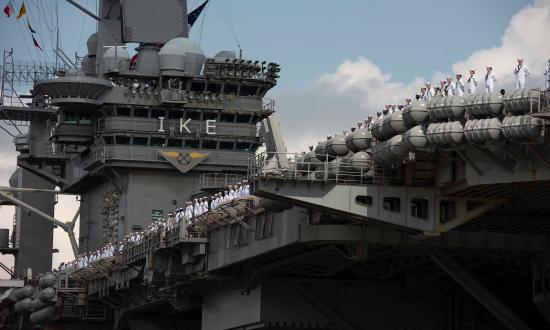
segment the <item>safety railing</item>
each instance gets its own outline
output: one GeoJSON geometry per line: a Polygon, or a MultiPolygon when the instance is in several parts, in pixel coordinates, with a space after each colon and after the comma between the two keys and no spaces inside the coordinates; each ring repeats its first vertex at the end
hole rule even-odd
{"type": "Polygon", "coordinates": [[[117,270],[123,269],[134,262],[142,260],[159,249],[171,248],[182,243],[206,243],[209,231],[228,224],[239,224],[249,231],[250,227],[244,219],[264,211],[259,205],[257,197],[247,196],[220,204],[215,210],[211,210],[193,218],[189,221],[184,219],[175,224],[160,222],[154,231],[142,232],[133,242],[125,242],[123,246],[117,244],[114,246],[116,253],[112,256],[94,261],[81,268],[74,268],[77,266],[70,266],[58,276],[58,286],[67,290],[84,287],[82,281],[98,279],[117,270]]]}
{"type": "Polygon", "coordinates": [[[243,175],[239,174],[223,173],[208,173],[200,175],[199,179],[195,187],[195,191],[205,191],[215,189],[219,189],[224,188],[230,185],[234,185],[240,183],[247,178],[243,175]]]}
{"type": "Polygon", "coordinates": [[[328,155],[319,155],[314,159],[306,158],[304,154],[290,153],[264,152],[249,159],[248,172],[249,178],[253,180],[260,180],[265,178],[272,179],[341,183],[348,184],[400,184],[403,180],[403,168],[401,164],[385,165],[376,165],[367,160],[355,160],[349,157],[332,157],[328,155]]]}

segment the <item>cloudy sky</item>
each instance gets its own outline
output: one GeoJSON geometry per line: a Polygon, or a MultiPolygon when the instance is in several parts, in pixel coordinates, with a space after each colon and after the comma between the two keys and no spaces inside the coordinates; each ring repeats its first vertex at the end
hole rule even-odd
{"type": "MultiPolygon", "coordinates": [[[[238,50],[239,44],[247,58],[279,62],[282,68],[279,84],[268,95],[277,101],[277,113],[290,151],[300,151],[374,113],[387,103],[401,103],[406,96],[413,96],[424,81],[437,81],[450,74],[465,73],[472,67],[481,75],[486,65],[491,64],[498,77],[497,88],[509,88],[513,81],[513,69],[516,57],[523,57],[531,72],[527,85],[533,87],[542,86],[542,72],[550,55],[550,43],[546,40],[550,30],[550,0],[483,0],[441,1],[425,0],[346,0],[338,1],[316,0],[212,0],[205,13],[192,30],[191,38],[199,42],[208,56],[220,50],[238,50]]],[[[86,54],[86,38],[95,30],[95,23],[62,0],[25,0],[32,25],[38,32],[37,39],[45,51],[35,50],[26,27],[27,21],[4,18],[0,19],[0,38],[4,49],[12,46],[18,59],[44,62],[54,59],[51,51],[55,38],[55,7],[58,3],[62,47],[67,54],[86,54]]],[[[15,155],[9,135],[0,132],[0,184],[5,184],[15,165],[15,155]]],[[[56,217],[68,221],[77,207],[73,196],[61,198],[56,210],[56,217]]],[[[69,246],[63,233],[56,233],[55,247],[62,251],[54,256],[54,265],[68,256],[69,246]]],[[[7,227],[11,224],[13,209],[5,207],[0,210],[1,225],[7,227]]],[[[98,0],[77,0],[94,12],[98,0]]],[[[189,8],[195,8],[200,0],[188,0],[189,8]]],[[[22,0],[15,0],[15,7],[19,7],[22,0]]],[[[3,7],[7,0],[0,0],[3,7]]]]}

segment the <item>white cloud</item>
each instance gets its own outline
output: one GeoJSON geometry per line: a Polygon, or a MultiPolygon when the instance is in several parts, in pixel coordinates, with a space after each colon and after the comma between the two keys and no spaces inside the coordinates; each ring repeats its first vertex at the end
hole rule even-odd
{"type": "Polygon", "coordinates": [[[466,73],[471,68],[477,69],[479,74],[483,74],[485,66],[492,65],[499,79],[499,84],[506,88],[512,86],[514,80],[513,69],[518,57],[524,58],[525,64],[529,67],[532,74],[528,82],[528,87],[538,87],[543,85],[543,78],[542,73],[550,57],[550,44],[547,39],[547,35],[550,31],[550,0],[538,0],[532,5],[527,5],[512,17],[507,28],[502,36],[500,46],[477,51],[464,60],[458,61],[452,65],[453,71],[466,73]]]}
{"type": "MultiPolygon", "coordinates": [[[[278,114],[289,151],[294,152],[306,150],[308,145],[313,145],[328,135],[332,135],[352,126],[369,114],[373,115],[382,108],[384,104],[401,104],[405,97],[415,95],[425,80],[418,76],[409,82],[400,82],[392,80],[391,73],[382,72],[378,66],[367,58],[360,57],[355,60],[347,60],[338,66],[335,72],[322,75],[312,86],[300,91],[275,91],[274,96],[278,102],[278,114]]],[[[535,87],[544,86],[542,73],[550,55],[550,44],[546,39],[550,29],[550,0],[538,0],[532,5],[527,5],[512,17],[503,35],[499,46],[474,52],[465,59],[460,59],[451,66],[453,73],[467,73],[470,68],[477,69],[479,79],[483,76],[486,65],[491,64],[498,77],[497,88],[511,89],[514,79],[513,70],[517,57],[523,57],[531,72],[527,82],[527,87],[535,87]]],[[[434,72],[430,80],[435,84],[450,73],[442,71],[434,72]]]]}

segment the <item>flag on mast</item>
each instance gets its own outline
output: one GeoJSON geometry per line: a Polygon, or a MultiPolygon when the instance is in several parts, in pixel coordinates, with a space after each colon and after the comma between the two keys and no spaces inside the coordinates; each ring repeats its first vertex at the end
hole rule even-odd
{"type": "Polygon", "coordinates": [[[196,21],[205,7],[209,1],[210,0],[206,0],[205,2],[190,13],[188,15],[188,22],[189,26],[193,26],[193,25],[196,21]]]}
{"type": "Polygon", "coordinates": [[[30,32],[34,34],[35,33],[37,32],[32,28],[32,27],[28,19],[27,20],[28,27],[30,31],[30,32]]]}
{"type": "Polygon", "coordinates": [[[42,51],[43,50],[36,39],[35,39],[34,35],[31,35],[33,40],[34,46],[42,51]]]}
{"type": "Polygon", "coordinates": [[[19,19],[25,15],[26,13],[26,8],[24,2],[23,2],[20,8],[20,10],[18,16],[15,18],[19,19]]]}
{"type": "Polygon", "coordinates": [[[4,6],[4,10],[3,10],[6,16],[7,17],[11,17],[11,14],[12,16],[14,12],[13,3],[12,5],[12,0],[9,0],[9,1],[5,7],[4,6]]]}

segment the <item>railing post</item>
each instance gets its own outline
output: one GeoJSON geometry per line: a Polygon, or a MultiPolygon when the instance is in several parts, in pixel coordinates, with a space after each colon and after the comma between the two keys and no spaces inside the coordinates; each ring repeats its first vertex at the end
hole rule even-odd
{"type": "Polygon", "coordinates": [[[339,176],[340,166],[339,157],[337,156],[335,160],[336,168],[336,176],[335,180],[337,180],[334,182],[338,182],[339,176]]]}
{"type": "Polygon", "coordinates": [[[295,180],[297,177],[297,173],[298,169],[297,170],[298,165],[297,161],[298,157],[297,156],[297,152],[295,152],[294,155],[294,176],[295,180]]]}
{"type": "Polygon", "coordinates": [[[325,154],[325,158],[324,175],[324,181],[327,182],[328,178],[328,154],[325,154]]]}

